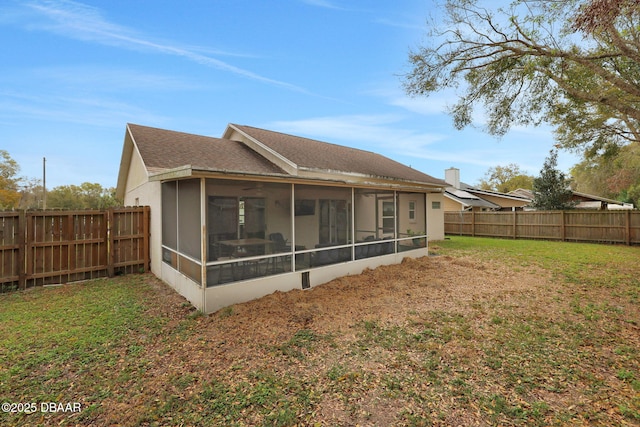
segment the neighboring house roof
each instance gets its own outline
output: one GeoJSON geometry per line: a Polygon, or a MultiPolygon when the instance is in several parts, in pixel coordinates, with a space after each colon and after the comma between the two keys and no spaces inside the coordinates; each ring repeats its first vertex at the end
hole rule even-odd
{"type": "Polygon", "coordinates": [[[527,197],[523,195],[517,194],[513,194],[513,192],[507,193],[503,193],[495,191],[479,189],[468,185],[469,184],[461,183],[461,188],[466,191],[473,194],[478,195],[484,195],[498,197],[525,202],[531,202],[532,198],[527,197]]]}
{"type": "Polygon", "coordinates": [[[399,182],[406,186],[430,187],[437,191],[447,185],[443,180],[431,176],[375,153],[248,126],[229,124],[222,139],[132,124],[128,124],[118,180],[117,195],[123,197],[128,177],[127,173],[133,154],[137,151],[151,180],[191,176],[195,173],[212,173],[286,177],[329,180],[344,182],[383,183],[400,187],[399,182]]]}
{"type": "Polygon", "coordinates": [[[509,194],[486,190],[478,189],[460,181],[460,188],[448,187],[445,191],[445,196],[462,204],[466,207],[479,207],[500,210],[502,206],[493,202],[482,198],[482,196],[490,196],[524,202],[530,202],[530,199],[516,195],[509,194]]]}
{"type": "Polygon", "coordinates": [[[533,200],[534,196],[533,192],[531,190],[519,188],[508,193],[508,194],[528,199],[531,201],[533,200]]]}
{"type": "MultiPolygon", "coordinates": [[[[579,202],[576,208],[595,209],[602,209],[603,203],[607,205],[609,209],[613,208],[614,209],[632,209],[634,205],[625,203],[615,200],[593,195],[575,191],[573,191],[573,200],[579,202]]],[[[533,191],[524,189],[518,189],[508,193],[510,194],[528,198],[532,201],[534,199],[534,195],[533,191]]]]}
{"type": "Polygon", "coordinates": [[[455,201],[460,203],[466,207],[479,207],[493,209],[500,209],[501,206],[491,202],[483,199],[468,192],[464,190],[453,188],[455,187],[447,187],[445,190],[445,196],[455,201]]]}

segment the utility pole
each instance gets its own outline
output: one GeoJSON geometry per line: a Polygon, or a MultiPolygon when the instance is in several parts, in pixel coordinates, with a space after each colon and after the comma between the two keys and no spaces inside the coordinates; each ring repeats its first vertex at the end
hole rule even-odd
{"type": "Polygon", "coordinates": [[[47,158],[43,157],[43,210],[46,210],[47,195],[46,186],[46,159],[47,158]]]}

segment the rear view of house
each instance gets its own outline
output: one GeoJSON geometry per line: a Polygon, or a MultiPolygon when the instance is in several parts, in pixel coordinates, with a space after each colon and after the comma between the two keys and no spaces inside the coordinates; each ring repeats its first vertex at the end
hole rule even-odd
{"type": "Polygon", "coordinates": [[[273,292],[312,287],[344,275],[360,273],[363,269],[400,262],[405,256],[427,256],[427,241],[444,239],[443,192],[445,182],[375,153],[247,126],[229,124],[221,139],[129,124],[126,131],[116,194],[128,205],[151,205],[151,271],[204,312],[212,312],[229,305],[250,300],[273,292]]]}

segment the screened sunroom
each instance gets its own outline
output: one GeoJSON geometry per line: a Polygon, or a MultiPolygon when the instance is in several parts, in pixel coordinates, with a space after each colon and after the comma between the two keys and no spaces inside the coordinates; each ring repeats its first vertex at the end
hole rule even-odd
{"type": "Polygon", "coordinates": [[[151,205],[151,271],[204,312],[212,312],[229,305],[253,299],[277,291],[314,287],[338,277],[358,273],[365,269],[399,262],[406,256],[427,256],[427,240],[444,239],[444,223],[441,205],[445,182],[375,153],[246,126],[229,125],[221,139],[129,124],[126,133],[117,191],[127,205],[151,205]]]}
{"type": "Polygon", "coordinates": [[[162,182],[162,239],[163,261],[195,282],[208,287],[291,272],[302,272],[325,266],[427,247],[426,193],[364,188],[220,179],[196,178],[162,182]]]}

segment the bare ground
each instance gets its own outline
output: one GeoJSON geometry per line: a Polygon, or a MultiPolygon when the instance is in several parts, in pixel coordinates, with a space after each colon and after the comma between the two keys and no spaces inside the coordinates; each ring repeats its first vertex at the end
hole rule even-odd
{"type": "MultiPolygon", "coordinates": [[[[424,399],[403,397],[403,393],[392,393],[379,381],[405,368],[404,364],[414,366],[425,356],[410,350],[399,357],[391,350],[373,346],[371,352],[354,352],[354,344],[362,339],[362,324],[385,328],[421,326],[437,320],[438,316],[464,316],[469,336],[455,335],[430,351],[440,354],[438,363],[469,371],[464,381],[475,396],[503,396],[520,401],[523,408],[530,408],[533,402],[545,402],[540,420],[559,422],[558,413],[565,411],[570,424],[626,424],[630,421],[620,415],[619,402],[609,402],[605,391],[585,395],[583,379],[575,383],[549,378],[548,383],[564,382],[558,389],[536,385],[523,394],[513,393],[513,385],[502,382],[506,373],[486,367],[486,348],[469,342],[497,339],[486,330],[499,316],[543,321],[582,322],[583,318],[570,309],[569,302],[574,294],[589,295],[590,300],[598,300],[598,293],[609,299],[608,291],[565,286],[554,283],[548,271],[535,267],[512,267],[481,262],[471,258],[432,256],[366,271],[359,275],[341,278],[306,291],[278,292],[255,301],[237,305],[197,319],[193,332],[168,344],[161,339],[142,340],[148,360],[142,378],[133,379],[105,403],[106,423],[125,424],[140,422],[140,410],[166,400],[167,394],[188,401],[211,382],[226,381],[231,384],[252,381],[251,373],[267,371],[276,375],[292,375],[322,394],[312,413],[299,420],[300,425],[384,425],[409,424],[412,415],[442,425],[464,425],[511,424],[508,418],[493,415],[487,400],[472,398],[461,401],[456,392],[447,392],[446,384],[437,387],[419,380],[408,394],[417,394],[424,399]],[[311,331],[317,337],[329,337],[300,350],[303,357],[283,357],[283,346],[300,331],[311,331]],[[337,366],[345,370],[336,384],[325,386],[328,372],[337,366]],[[194,380],[186,387],[171,385],[186,375],[194,380]]],[[[166,330],[178,327],[191,308],[167,286],[150,277],[156,292],[149,302],[150,314],[170,319],[166,330]]],[[[625,397],[634,392],[601,363],[594,363],[592,374],[607,383],[606,391],[620,391],[625,397]]],[[[631,347],[640,348],[638,325],[628,322],[617,331],[627,339],[631,347]]],[[[640,319],[638,306],[621,300],[616,302],[629,318],[640,319]]],[[[594,360],[606,359],[616,348],[593,348],[594,360]]],[[[258,415],[248,415],[240,422],[246,425],[263,422],[258,415]]]]}

